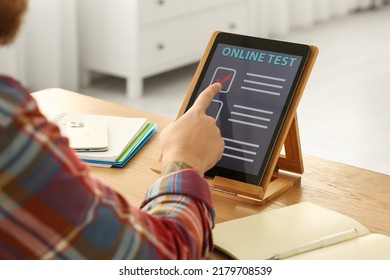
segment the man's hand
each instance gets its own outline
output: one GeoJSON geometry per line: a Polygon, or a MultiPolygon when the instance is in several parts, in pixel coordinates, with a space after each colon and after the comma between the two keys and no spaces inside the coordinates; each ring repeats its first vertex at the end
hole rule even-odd
{"type": "Polygon", "coordinates": [[[222,153],[224,149],[224,142],[221,136],[219,128],[216,125],[214,118],[206,115],[206,111],[215,95],[222,89],[221,84],[217,83],[210,86],[203,91],[189,110],[175,122],[171,124],[162,131],[160,135],[160,143],[162,151],[162,170],[166,173],[167,169],[173,164],[181,165],[178,169],[185,167],[193,167],[202,177],[207,170],[215,165],[218,160],[222,157],[222,153]]]}

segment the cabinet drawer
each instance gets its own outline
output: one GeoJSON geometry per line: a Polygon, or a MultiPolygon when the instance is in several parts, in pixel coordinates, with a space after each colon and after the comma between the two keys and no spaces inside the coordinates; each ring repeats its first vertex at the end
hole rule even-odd
{"type": "Polygon", "coordinates": [[[143,0],[139,2],[139,21],[141,25],[154,22],[155,21],[163,20],[178,16],[186,16],[190,13],[196,13],[201,10],[206,11],[215,9],[215,6],[231,5],[238,1],[228,0],[143,0]]]}
{"type": "Polygon", "coordinates": [[[247,30],[246,13],[246,4],[234,5],[230,7],[196,16],[164,24],[158,26],[141,29],[140,36],[140,63],[142,71],[156,74],[153,68],[158,68],[162,66],[167,69],[170,68],[170,64],[174,64],[179,60],[185,59],[194,61],[198,60],[206,47],[208,41],[214,31],[224,31],[229,32],[242,33],[247,30]]]}

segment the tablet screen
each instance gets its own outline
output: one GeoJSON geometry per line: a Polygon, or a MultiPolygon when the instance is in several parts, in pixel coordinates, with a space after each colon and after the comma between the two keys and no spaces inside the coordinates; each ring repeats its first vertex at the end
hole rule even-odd
{"type": "Polygon", "coordinates": [[[216,96],[208,109],[207,114],[215,118],[225,143],[225,149],[221,160],[205,175],[212,178],[216,175],[258,185],[262,179],[276,140],[294,93],[305,63],[310,51],[309,46],[223,33],[219,33],[210,52],[190,100],[186,110],[190,108],[197,97],[206,87],[213,83],[218,82],[222,84],[222,89],[216,96]]]}

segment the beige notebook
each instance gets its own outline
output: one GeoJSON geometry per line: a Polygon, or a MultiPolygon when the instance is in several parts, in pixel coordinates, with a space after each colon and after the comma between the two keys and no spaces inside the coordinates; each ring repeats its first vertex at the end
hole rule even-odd
{"type": "Polygon", "coordinates": [[[283,208],[264,212],[243,218],[222,223],[216,225],[213,231],[214,241],[216,248],[236,259],[385,259],[390,260],[390,237],[384,235],[371,233],[361,224],[354,219],[311,203],[305,202],[283,208]]]}

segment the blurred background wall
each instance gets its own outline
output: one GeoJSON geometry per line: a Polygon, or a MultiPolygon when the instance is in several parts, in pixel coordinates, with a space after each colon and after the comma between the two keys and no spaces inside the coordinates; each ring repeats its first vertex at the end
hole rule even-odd
{"type": "MultiPolygon", "coordinates": [[[[17,41],[12,46],[0,50],[0,72],[9,74],[16,77],[28,86],[32,91],[52,87],[60,87],[72,90],[80,89],[80,62],[83,58],[80,54],[80,38],[87,37],[91,34],[84,34],[79,32],[85,20],[85,14],[80,14],[80,9],[87,0],[29,0],[30,5],[23,29],[17,41]]],[[[252,35],[267,37],[276,37],[281,34],[285,34],[291,31],[336,18],[343,17],[355,12],[380,7],[390,1],[382,0],[242,0],[251,6],[247,15],[250,20],[250,26],[246,27],[245,33],[252,35]]],[[[88,12],[92,15],[98,11],[101,4],[105,1],[109,5],[126,5],[130,8],[136,8],[136,4],[124,4],[140,2],[136,0],[95,0],[88,8],[88,12]]],[[[141,0],[168,5],[171,0],[141,0]]],[[[123,30],[117,30],[124,35],[129,26],[122,26],[123,30]]]]}

